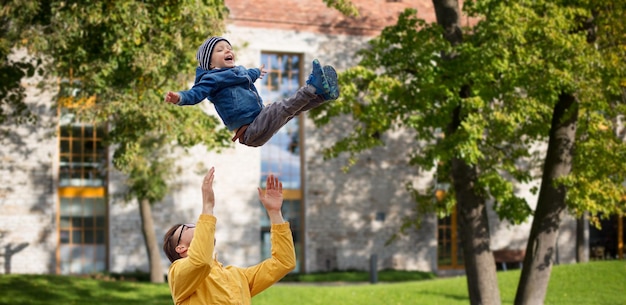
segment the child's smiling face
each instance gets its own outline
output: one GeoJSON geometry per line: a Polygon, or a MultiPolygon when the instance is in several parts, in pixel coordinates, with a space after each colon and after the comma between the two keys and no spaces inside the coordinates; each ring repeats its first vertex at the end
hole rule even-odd
{"type": "Polygon", "coordinates": [[[217,43],[214,47],[210,60],[211,66],[210,68],[230,68],[235,67],[235,55],[230,44],[226,41],[222,40],[217,43]]]}

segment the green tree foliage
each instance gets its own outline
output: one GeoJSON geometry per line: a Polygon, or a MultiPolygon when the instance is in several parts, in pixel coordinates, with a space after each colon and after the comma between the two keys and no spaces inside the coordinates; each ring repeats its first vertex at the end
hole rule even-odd
{"type": "MultiPolygon", "coordinates": [[[[578,101],[578,126],[573,163],[573,173],[559,182],[568,187],[568,202],[575,213],[587,211],[609,214],[624,211],[624,206],[620,203],[624,190],[624,143],[619,122],[626,111],[622,95],[624,91],[624,53],[612,31],[623,28],[622,22],[609,7],[573,1],[550,2],[536,1],[522,2],[515,5],[500,4],[496,1],[487,1],[483,4],[477,1],[471,12],[479,13],[488,21],[479,23],[471,45],[465,45],[476,59],[480,59],[481,74],[489,77],[498,76],[493,81],[486,79],[479,82],[472,76],[473,87],[486,93],[484,100],[501,100],[504,107],[490,108],[501,112],[499,122],[510,123],[500,130],[512,136],[504,140],[509,143],[516,143],[515,138],[532,143],[545,142],[554,107],[562,93],[574,95],[578,101]]],[[[477,69],[470,67],[465,73],[472,71],[476,74],[477,69]]],[[[624,7],[625,2],[613,5],[624,7]]]]}
{"type": "MultiPolygon", "coordinates": [[[[325,150],[325,158],[333,158],[344,152],[356,159],[360,151],[384,144],[384,138],[377,135],[396,128],[408,128],[417,131],[416,141],[429,143],[426,147],[411,153],[411,162],[420,169],[429,170],[435,166],[445,164],[454,156],[480,166],[482,187],[496,202],[496,210],[502,218],[517,223],[525,221],[531,212],[523,198],[517,197],[513,190],[514,183],[527,183],[541,175],[534,171],[543,156],[535,150],[547,140],[554,107],[561,91],[574,92],[580,99],[581,125],[578,132],[575,164],[576,174],[562,180],[570,187],[568,201],[574,210],[613,213],[624,211],[624,205],[619,203],[624,191],[621,183],[624,179],[624,145],[620,118],[625,113],[623,96],[625,88],[624,43],[607,51],[586,42],[586,32],[577,31],[589,10],[533,1],[534,7],[523,1],[514,5],[491,1],[483,6],[478,0],[470,12],[475,15],[484,14],[485,20],[474,26],[466,42],[454,49],[449,45],[436,24],[428,24],[417,18],[414,10],[409,10],[401,15],[397,24],[386,29],[370,43],[370,48],[359,53],[362,58],[359,65],[340,73],[341,99],[310,112],[317,124],[329,124],[333,117],[348,114],[358,123],[350,134],[325,150]],[[444,134],[457,105],[461,105],[464,116],[461,131],[451,136],[444,134]],[[471,84],[472,91],[469,98],[460,98],[459,93],[465,84],[471,84]],[[458,53],[457,60],[450,62],[442,59],[441,52],[458,53]],[[550,16],[540,15],[539,12],[555,14],[550,16]]],[[[449,206],[436,203],[435,209],[442,208],[445,213],[449,206]]],[[[432,204],[432,200],[425,200],[423,204],[432,204]]]]}
{"type": "Polygon", "coordinates": [[[9,1],[2,10],[12,26],[9,47],[20,45],[27,47],[32,57],[44,60],[43,70],[48,78],[58,78],[71,84],[74,95],[58,96],[63,105],[75,111],[79,120],[108,126],[107,144],[114,150],[112,164],[128,177],[126,198],[136,198],[140,203],[143,229],[151,267],[152,281],[163,281],[160,263],[160,252],[150,217],[149,205],[159,201],[170,191],[168,180],[181,173],[174,168],[174,158],[183,152],[176,150],[203,144],[209,149],[217,149],[229,145],[229,133],[215,117],[206,115],[200,107],[180,107],[167,104],[163,101],[165,91],[185,89],[193,79],[197,46],[207,37],[221,33],[227,10],[222,1],[155,0],[149,1],[43,1],[34,2],[9,1]],[[28,9],[22,10],[24,4],[28,9]]]}
{"type": "Polygon", "coordinates": [[[22,79],[34,76],[40,63],[37,59],[23,57],[18,57],[13,51],[24,46],[24,42],[20,40],[20,34],[23,29],[24,21],[23,17],[28,15],[33,11],[34,7],[29,1],[15,1],[15,5],[7,5],[3,3],[4,7],[0,11],[0,123],[11,122],[20,123],[31,122],[36,118],[24,102],[25,94],[25,89],[21,83],[22,79]],[[16,11],[19,6],[20,12],[16,11]]]}
{"type": "MultiPolygon", "coordinates": [[[[623,19],[626,1],[615,1],[605,4],[589,1],[516,1],[486,0],[465,2],[464,10],[473,20],[472,27],[463,30],[463,43],[452,45],[441,27],[418,19],[414,10],[408,10],[400,16],[397,24],[386,29],[370,43],[370,47],[360,52],[361,60],[359,65],[340,74],[341,99],[310,112],[316,124],[328,124],[334,116],[347,115],[355,121],[354,130],[325,151],[327,159],[348,153],[352,163],[360,151],[384,144],[384,132],[399,128],[415,130],[417,147],[410,153],[411,163],[423,171],[437,167],[438,179],[449,182],[453,160],[460,160],[476,169],[477,177],[474,195],[492,199],[498,216],[513,223],[522,223],[533,213],[528,204],[515,190],[515,184],[534,183],[540,179],[556,192],[563,191],[563,207],[578,215],[588,210],[593,215],[625,214],[626,206],[623,199],[626,164],[623,118],[625,113],[626,68],[623,19]],[[544,159],[544,148],[550,139],[572,148],[570,161],[544,159]],[[542,168],[552,169],[553,161],[568,163],[572,170],[557,175],[553,172],[543,173],[542,168]],[[575,138],[568,139],[554,129],[569,121],[574,123],[575,138]],[[461,126],[452,131],[448,126],[461,126]],[[571,101],[566,108],[563,101],[571,101]]],[[[463,197],[447,196],[443,202],[434,201],[421,190],[413,190],[418,200],[418,211],[445,214],[463,197]]],[[[538,209],[551,203],[539,200],[538,209]]],[[[541,258],[553,259],[553,252],[541,258]]],[[[545,221],[541,215],[535,222],[545,221]]],[[[555,212],[561,209],[558,201],[555,212]]]]}
{"type": "Polygon", "coordinates": [[[324,3],[329,7],[331,7],[336,9],[340,12],[346,15],[351,16],[357,16],[359,15],[358,8],[349,0],[323,0],[324,3]]]}

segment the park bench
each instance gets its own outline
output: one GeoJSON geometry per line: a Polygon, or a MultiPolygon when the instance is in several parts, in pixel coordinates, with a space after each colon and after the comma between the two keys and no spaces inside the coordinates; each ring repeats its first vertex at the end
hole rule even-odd
{"type": "Polygon", "coordinates": [[[494,259],[497,264],[501,264],[502,270],[507,271],[507,264],[517,264],[521,270],[523,262],[525,255],[525,250],[502,249],[500,250],[493,251],[494,259]]]}

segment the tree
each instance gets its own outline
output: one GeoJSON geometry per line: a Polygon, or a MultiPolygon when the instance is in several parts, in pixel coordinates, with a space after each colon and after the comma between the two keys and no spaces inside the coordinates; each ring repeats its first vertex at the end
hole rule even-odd
{"type": "Polygon", "coordinates": [[[613,62],[616,54],[625,54],[619,48],[619,43],[604,45],[608,41],[619,42],[607,34],[616,28],[623,29],[619,16],[623,16],[626,2],[617,3],[619,15],[614,15],[615,11],[611,5],[571,1],[565,1],[556,4],[542,3],[527,5],[525,16],[545,31],[538,35],[547,45],[547,50],[553,49],[551,54],[543,53],[544,67],[553,65],[557,69],[547,75],[552,78],[552,94],[557,96],[552,118],[540,192],[528,242],[524,264],[515,300],[515,304],[541,304],[545,298],[555,251],[558,229],[563,213],[567,210],[569,201],[570,209],[580,217],[589,211],[596,216],[600,211],[605,215],[624,212],[624,206],[622,200],[624,192],[623,182],[626,177],[623,173],[624,156],[614,150],[624,150],[624,138],[616,136],[613,128],[604,128],[624,115],[625,108],[615,96],[615,92],[623,91],[624,66],[613,62]],[[597,24],[603,24],[602,29],[597,28],[597,24]],[[600,90],[594,90],[593,86],[599,86],[600,90]],[[557,46],[561,52],[555,50],[557,46]]]}
{"type": "Polygon", "coordinates": [[[623,213],[626,208],[621,198],[624,194],[624,141],[612,127],[624,129],[615,123],[626,113],[620,96],[624,91],[624,48],[610,32],[623,39],[623,26],[616,16],[623,16],[624,1],[601,8],[586,2],[564,1],[465,1],[464,10],[475,22],[470,29],[458,27],[460,15],[456,1],[434,1],[438,24],[428,24],[415,17],[415,11],[409,10],[400,16],[397,24],[386,29],[362,51],[360,64],[341,73],[342,96],[338,102],[325,105],[311,112],[316,124],[327,124],[334,116],[349,115],[355,122],[354,131],[324,151],[327,159],[346,152],[354,160],[359,152],[384,143],[383,132],[398,128],[413,129],[416,134],[416,142],[425,143],[426,147],[410,152],[411,161],[417,168],[428,170],[436,166],[438,172],[452,183],[451,195],[441,204],[417,195],[420,211],[446,213],[456,204],[463,215],[461,226],[470,300],[471,304],[500,304],[498,296],[485,290],[496,286],[492,280],[493,266],[488,266],[489,234],[484,212],[486,200],[492,200],[497,215],[513,223],[520,223],[534,213],[516,304],[542,304],[555,254],[555,242],[562,216],[567,211],[580,215],[586,210],[593,215],[623,213]],[[536,209],[532,211],[525,200],[514,192],[515,183],[529,183],[542,179],[536,209]],[[601,11],[610,12],[595,22],[598,36],[614,42],[609,49],[588,41],[589,31],[585,24],[591,17],[599,18],[601,11]],[[543,159],[537,147],[547,144],[547,155],[543,159]],[[481,277],[477,272],[491,273],[481,277]]]}
{"type": "Polygon", "coordinates": [[[186,87],[191,80],[189,74],[196,64],[194,58],[196,46],[209,36],[221,33],[227,10],[222,1],[118,1],[108,2],[52,1],[28,2],[30,8],[24,16],[16,13],[23,3],[15,1],[4,8],[15,13],[11,24],[22,29],[19,35],[12,39],[23,42],[33,57],[44,60],[45,65],[42,69],[47,77],[70,78],[78,85],[76,96],[65,96],[61,99],[72,104],[80,120],[108,125],[107,144],[115,150],[112,162],[115,167],[127,176],[126,199],[136,198],[140,206],[142,229],[150,266],[151,280],[158,283],[164,281],[160,258],[160,252],[151,217],[151,205],[163,199],[170,189],[168,180],[179,173],[175,168],[174,155],[181,154],[178,150],[201,144],[210,149],[217,149],[229,145],[229,133],[215,117],[207,115],[197,107],[183,108],[165,104],[162,99],[166,90],[186,87]]]}
{"type": "MultiPolygon", "coordinates": [[[[450,165],[449,176],[453,184],[456,197],[465,269],[470,300],[471,304],[500,304],[499,290],[492,288],[498,286],[494,258],[490,248],[490,234],[486,203],[487,197],[484,191],[480,189],[479,173],[480,169],[477,165],[459,156],[454,156],[449,161],[450,165]]],[[[461,15],[459,4],[456,0],[433,1],[438,24],[443,30],[443,35],[453,48],[462,43],[461,15]]],[[[463,132],[463,123],[470,114],[464,114],[463,105],[459,103],[455,105],[445,131],[449,135],[457,135],[463,132]]],[[[471,87],[470,82],[459,83],[458,99],[466,99],[471,97],[471,87]]],[[[442,53],[442,58],[446,61],[455,62],[457,55],[456,51],[442,53]]],[[[469,113],[476,111],[470,108],[469,113]]]]}
{"type": "Polygon", "coordinates": [[[29,14],[33,7],[27,3],[23,3],[20,7],[20,13],[15,6],[5,6],[3,10],[0,10],[0,123],[11,122],[20,123],[31,122],[36,118],[24,102],[25,93],[25,89],[20,83],[23,78],[34,76],[40,63],[37,59],[22,57],[18,58],[12,53],[14,49],[24,46],[19,40],[19,36],[24,27],[22,27],[23,21],[21,17],[29,14]]]}

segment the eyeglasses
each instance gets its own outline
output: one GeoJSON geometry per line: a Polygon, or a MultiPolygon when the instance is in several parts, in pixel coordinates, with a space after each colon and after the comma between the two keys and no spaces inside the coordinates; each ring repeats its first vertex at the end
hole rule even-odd
{"type": "Polygon", "coordinates": [[[190,228],[195,228],[195,224],[190,223],[188,224],[182,224],[181,226],[181,230],[177,241],[176,246],[178,246],[182,237],[183,232],[185,228],[185,227],[190,228]]]}

